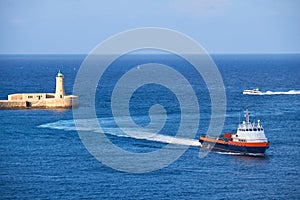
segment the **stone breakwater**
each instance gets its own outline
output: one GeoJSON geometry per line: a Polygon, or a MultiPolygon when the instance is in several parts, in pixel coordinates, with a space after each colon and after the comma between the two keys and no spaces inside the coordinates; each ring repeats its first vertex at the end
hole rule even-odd
{"type": "Polygon", "coordinates": [[[64,109],[77,108],[79,104],[77,96],[69,95],[68,96],[64,96],[64,98],[62,99],[49,98],[37,100],[36,101],[24,100],[0,100],[0,109],[31,109],[29,108],[36,109],[64,109]]]}

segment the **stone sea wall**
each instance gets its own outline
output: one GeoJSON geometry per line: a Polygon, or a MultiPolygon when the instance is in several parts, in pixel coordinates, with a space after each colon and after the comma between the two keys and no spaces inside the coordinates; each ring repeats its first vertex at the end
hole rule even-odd
{"type": "Polygon", "coordinates": [[[26,101],[18,100],[0,100],[0,109],[26,109],[27,107],[27,103],[26,101]]]}
{"type": "Polygon", "coordinates": [[[74,108],[78,107],[78,100],[77,96],[70,95],[68,96],[64,96],[64,98],[60,99],[53,98],[49,98],[38,100],[31,100],[33,101],[25,100],[0,100],[0,109],[61,109],[74,108]]]}

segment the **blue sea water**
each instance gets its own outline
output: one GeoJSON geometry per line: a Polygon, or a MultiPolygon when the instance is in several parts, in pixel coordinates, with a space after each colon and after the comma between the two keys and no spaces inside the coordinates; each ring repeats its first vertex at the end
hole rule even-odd
{"type": "MultiPolygon", "coordinates": [[[[173,55],[132,55],[123,57],[114,62],[98,85],[96,92],[96,112],[100,123],[105,126],[104,132],[113,143],[123,149],[133,152],[153,152],[172,142],[179,123],[181,114],[178,100],[170,90],[155,84],[146,85],[135,91],[130,101],[130,112],[134,121],[143,127],[149,123],[148,111],[151,106],[158,103],[164,106],[168,116],[160,136],[155,138],[131,137],[122,134],[115,125],[110,108],[110,96],[116,81],[131,68],[150,62],[155,62],[171,66],[177,70],[189,80],[199,99],[200,113],[199,129],[195,137],[178,142],[191,146],[180,158],[165,168],[147,173],[140,174],[121,172],[104,165],[91,155],[81,141],[74,125],[72,110],[0,110],[0,199],[44,199],[51,198],[68,199],[72,198],[107,199],[251,199],[300,199],[300,160],[299,156],[300,130],[300,55],[294,54],[274,55],[216,55],[212,56],[221,74],[225,86],[227,106],[226,116],[223,131],[235,130],[242,117],[242,110],[248,106],[254,120],[260,119],[270,142],[270,146],[265,157],[255,157],[234,155],[211,152],[204,158],[199,158],[199,147],[196,140],[207,131],[210,120],[210,98],[205,84],[187,62],[173,55]],[[241,90],[259,88],[266,95],[243,95],[241,90]]],[[[6,99],[8,94],[14,93],[47,92],[55,92],[55,75],[60,68],[65,76],[65,91],[71,95],[76,75],[85,57],[84,55],[1,55],[0,60],[0,99],[6,99]]],[[[83,118],[79,128],[89,132],[95,129],[83,118]]],[[[80,102],[82,106],[90,106],[80,102]]]]}

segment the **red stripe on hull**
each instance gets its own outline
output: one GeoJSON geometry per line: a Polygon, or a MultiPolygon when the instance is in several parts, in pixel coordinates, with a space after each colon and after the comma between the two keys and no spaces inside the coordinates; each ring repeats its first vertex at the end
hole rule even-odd
{"type": "Polygon", "coordinates": [[[227,145],[239,146],[252,147],[269,147],[269,142],[261,142],[257,143],[249,142],[239,142],[229,141],[227,142],[222,140],[218,140],[211,138],[209,138],[201,136],[200,139],[200,140],[209,142],[214,143],[222,144],[227,145]]]}

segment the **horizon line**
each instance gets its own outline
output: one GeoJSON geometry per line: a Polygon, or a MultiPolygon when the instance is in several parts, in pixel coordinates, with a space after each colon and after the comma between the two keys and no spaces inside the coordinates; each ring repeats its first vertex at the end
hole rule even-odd
{"type": "MultiPolygon", "coordinates": [[[[208,52],[204,52],[210,55],[262,55],[281,54],[300,54],[300,52],[214,52],[210,53],[208,52]]],[[[1,53],[0,51],[0,55],[89,55],[89,53],[45,53],[32,53],[34,52],[27,53],[1,53]]],[[[170,53],[161,53],[163,52],[158,53],[154,52],[149,52],[151,53],[130,53],[128,54],[135,55],[166,55],[170,53]]],[[[104,54],[107,55],[116,55],[114,54],[104,54]]],[[[188,54],[193,54],[191,53],[185,53],[188,54]]],[[[124,53],[123,55],[125,55],[124,53]]]]}

